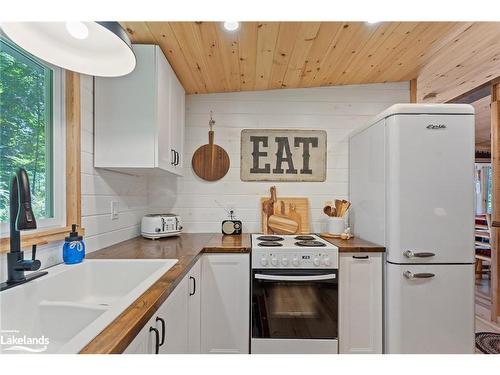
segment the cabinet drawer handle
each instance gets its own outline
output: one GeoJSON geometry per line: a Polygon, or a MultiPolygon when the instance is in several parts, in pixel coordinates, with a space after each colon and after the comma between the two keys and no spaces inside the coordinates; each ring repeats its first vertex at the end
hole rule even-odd
{"type": "Polygon", "coordinates": [[[149,331],[155,333],[155,354],[159,354],[159,332],[156,328],[152,327],[150,327],[149,331]]]}
{"type": "Polygon", "coordinates": [[[365,259],[363,260],[369,259],[369,256],[368,255],[360,256],[353,255],[352,257],[355,259],[365,259]]]}
{"type": "Polygon", "coordinates": [[[189,293],[190,297],[191,296],[195,295],[196,291],[196,279],[194,277],[190,276],[189,278],[193,281],[193,288],[192,292],[189,293]]]}
{"type": "Polygon", "coordinates": [[[161,341],[160,340],[159,346],[162,346],[164,343],[165,342],[166,328],[165,320],[163,318],[157,317],[156,318],[156,322],[160,321],[161,323],[162,328],[161,341]]]}
{"type": "Polygon", "coordinates": [[[175,155],[175,164],[176,166],[179,165],[179,153],[175,150],[174,149],[175,155]]]}
{"type": "Polygon", "coordinates": [[[404,277],[410,280],[413,279],[424,279],[431,278],[435,277],[435,274],[431,273],[415,273],[415,274],[408,270],[403,273],[404,277]]]}
{"type": "Polygon", "coordinates": [[[171,165],[175,165],[175,150],[173,149],[171,149],[171,165]]]}
{"type": "Polygon", "coordinates": [[[415,258],[413,257],[420,258],[424,258],[431,257],[435,256],[435,253],[429,252],[417,252],[415,253],[409,250],[408,250],[403,253],[407,258],[415,258]]]}

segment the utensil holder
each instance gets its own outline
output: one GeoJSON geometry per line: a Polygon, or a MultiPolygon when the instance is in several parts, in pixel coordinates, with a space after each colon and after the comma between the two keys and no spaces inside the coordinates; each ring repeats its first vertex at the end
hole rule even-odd
{"type": "Polygon", "coordinates": [[[339,235],[344,232],[345,228],[345,221],[343,217],[330,217],[328,218],[327,227],[328,233],[333,234],[339,235]]]}

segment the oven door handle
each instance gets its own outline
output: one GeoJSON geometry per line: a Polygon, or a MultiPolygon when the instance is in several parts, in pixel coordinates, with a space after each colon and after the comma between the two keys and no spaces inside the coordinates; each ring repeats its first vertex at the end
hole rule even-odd
{"type": "Polygon", "coordinates": [[[281,275],[254,274],[255,279],[267,280],[278,281],[309,281],[328,280],[335,279],[337,274],[327,274],[319,275],[303,276],[281,275]]]}

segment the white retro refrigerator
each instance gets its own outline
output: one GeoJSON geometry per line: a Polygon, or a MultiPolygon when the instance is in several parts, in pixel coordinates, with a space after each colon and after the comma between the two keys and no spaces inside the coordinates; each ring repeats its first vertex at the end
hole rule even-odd
{"type": "Polygon", "coordinates": [[[454,104],[422,105],[418,104],[396,104],[380,114],[368,125],[351,136],[349,142],[349,193],[352,206],[350,221],[355,234],[359,237],[386,246],[384,281],[384,353],[474,353],[474,110],[470,105],[454,104]]]}

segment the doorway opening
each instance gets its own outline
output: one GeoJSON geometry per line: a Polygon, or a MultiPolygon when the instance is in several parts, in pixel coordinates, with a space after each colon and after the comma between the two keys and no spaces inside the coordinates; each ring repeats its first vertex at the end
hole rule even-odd
{"type": "Polygon", "coordinates": [[[498,255],[500,246],[500,141],[500,79],[495,79],[451,101],[453,103],[464,103],[471,104],[475,110],[475,205],[475,297],[476,331],[492,331],[500,333],[500,282],[499,278],[500,268],[500,260],[498,255]]]}

